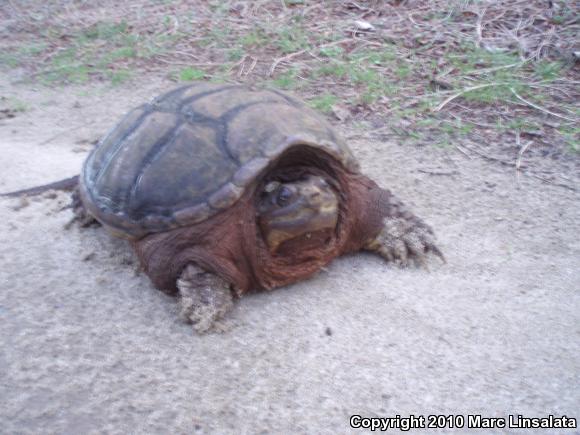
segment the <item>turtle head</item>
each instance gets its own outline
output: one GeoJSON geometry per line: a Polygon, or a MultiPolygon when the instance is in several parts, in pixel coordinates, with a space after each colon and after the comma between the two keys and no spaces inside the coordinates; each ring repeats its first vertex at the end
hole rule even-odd
{"type": "Polygon", "coordinates": [[[339,204],[337,194],[322,176],[308,175],[302,179],[289,182],[271,181],[265,185],[260,195],[258,206],[258,222],[265,240],[271,252],[277,252],[281,245],[291,240],[302,240],[306,243],[311,239],[316,240],[316,235],[326,234],[326,239],[334,230],[338,222],[339,204]]]}

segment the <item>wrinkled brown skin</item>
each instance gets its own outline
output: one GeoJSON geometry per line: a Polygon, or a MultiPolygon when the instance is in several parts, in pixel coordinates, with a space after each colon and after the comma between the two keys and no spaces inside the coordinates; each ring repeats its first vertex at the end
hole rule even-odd
{"type": "MultiPolygon", "coordinates": [[[[365,175],[350,173],[330,157],[326,157],[320,166],[327,169],[322,170],[334,185],[341,200],[338,224],[329,244],[324,242],[330,234],[320,234],[309,239],[299,238],[287,243],[283,253],[271,254],[256,223],[256,193],[260,188],[259,181],[232,207],[197,225],[149,235],[132,243],[144,269],[156,287],[170,294],[176,294],[176,282],[187,264],[195,264],[231,283],[238,296],[250,290],[277,288],[307,278],[338,256],[363,249],[376,250],[372,245],[383,228],[385,218],[399,218],[409,223],[410,228],[419,228],[432,235],[431,229],[418,218],[411,213],[387,190],[382,189],[365,175]]],[[[300,172],[296,165],[288,161],[293,173],[300,172]]],[[[311,167],[302,168],[306,172],[313,171],[311,167]]]]}

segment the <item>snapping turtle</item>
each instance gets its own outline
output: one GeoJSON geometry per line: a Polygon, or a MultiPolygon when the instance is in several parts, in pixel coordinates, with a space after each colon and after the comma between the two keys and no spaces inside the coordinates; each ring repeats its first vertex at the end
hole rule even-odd
{"type": "Polygon", "coordinates": [[[123,118],[88,157],[81,172],[73,199],[75,213],[85,224],[95,219],[114,234],[129,240],[144,270],[157,288],[180,296],[182,314],[200,332],[210,329],[232,306],[233,294],[238,296],[252,289],[272,289],[303,279],[315,273],[338,255],[366,249],[405,266],[412,262],[422,263],[429,252],[444,258],[436,246],[431,228],[413,214],[393,195],[362,174],[348,147],[323,118],[293,97],[273,89],[261,89],[240,85],[196,84],[175,89],[133,110],[123,118]]]}

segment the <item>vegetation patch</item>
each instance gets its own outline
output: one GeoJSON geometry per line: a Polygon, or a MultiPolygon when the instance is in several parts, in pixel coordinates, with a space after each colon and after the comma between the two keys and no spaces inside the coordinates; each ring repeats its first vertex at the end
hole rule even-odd
{"type": "Polygon", "coordinates": [[[338,98],[336,96],[329,94],[325,94],[320,96],[313,98],[308,101],[311,107],[322,112],[326,113],[330,113],[332,110],[334,105],[338,102],[338,98]]]}
{"type": "Polygon", "coordinates": [[[309,0],[262,2],[237,2],[211,1],[173,2],[145,0],[136,7],[120,4],[50,2],[50,8],[34,1],[28,10],[20,9],[18,14],[8,5],[0,4],[0,13],[7,18],[0,27],[5,37],[0,41],[0,69],[20,71],[21,78],[53,86],[103,81],[118,85],[130,80],[141,80],[144,74],[163,74],[178,82],[205,80],[269,85],[298,93],[316,109],[333,116],[338,101],[353,125],[369,129],[369,138],[390,138],[403,143],[457,147],[466,155],[487,155],[489,144],[511,144],[493,152],[512,153],[503,159],[514,159],[522,149],[529,158],[550,147],[555,155],[578,157],[579,91],[578,48],[580,29],[573,1],[496,1],[432,0],[416,2],[316,2],[309,0]]]}

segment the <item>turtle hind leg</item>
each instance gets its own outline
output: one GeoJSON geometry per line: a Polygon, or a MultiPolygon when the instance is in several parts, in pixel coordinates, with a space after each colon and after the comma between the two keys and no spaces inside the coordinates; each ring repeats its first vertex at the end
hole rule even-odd
{"type": "Polygon", "coordinates": [[[230,288],[230,284],[213,273],[207,272],[195,265],[190,264],[183,271],[177,282],[177,286],[180,298],[181,315],[187,322],[192,324],[195,331],[199,333],[203,333],[211,331],[215,331],[219,332],[224,330],[224,325],[220,322],[223,318],[233,307],[233,296],[230,288]]]}
{"type": "Polygon", "coordinates": [[[74,216],[71,221],[68,222],[66,226],[67,230],[74,222],[78,222],[80,226],[84,228],[95,225],[101,225],[86,209],[81,199],[79,189],[77,185],[72,192],[71,199],[71,206],[73,210],[74,216]]]}
{"type": "Polygon", "coordinates": [[[382,223],[379,233],[364,244],[363,249],[377,253],[387,260],[405,267],[413,263],[427,268],[427,258],[430,253],[437,256],[445,263],[445,258],[437,245],[435,236],[430,226],[425,223],[418,217],[409,211],[404,204],[388,191],[381,189],[375,197],[375,210],[380,214],[382,223]]]}

